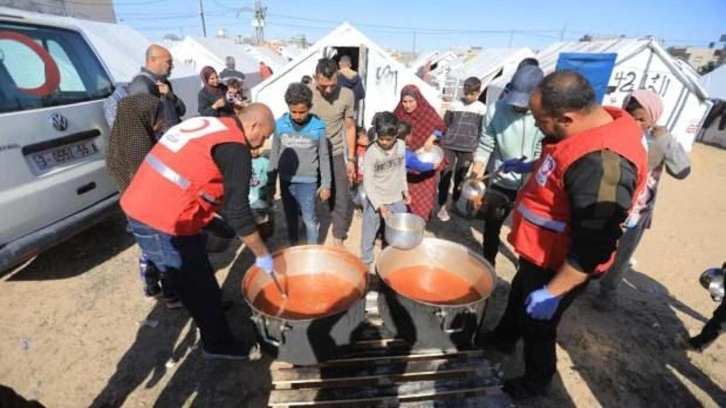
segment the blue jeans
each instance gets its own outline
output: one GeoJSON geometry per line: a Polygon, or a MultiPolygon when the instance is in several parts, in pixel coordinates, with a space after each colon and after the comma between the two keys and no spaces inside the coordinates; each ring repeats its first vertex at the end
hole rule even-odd
{"type": "MultiPolygon", "coordinates": [[[[362,233],[361,246],[361,260],[366,264],[371,264],[374,260],[374,246],[377,233],[381,226],[381,217],[379,212],[374,209],[369,200],[366,200],[364,206],[362,233]]],[[[402,200],[397,202],[387,205],[391,213],[402,213],[407,212],[407,208],[402,200]]]]}
{"type": "Polygon", "coordinates": [[[289,239],[293,245],[297,244],[299,240],[299,216],[302,216],[306,231],[307,243],[313,245],[318,243],[318,222],[315,210],[315,206],[317,191],[317,183],[294,183],[284,180],[280,181],[281,194],[286,220],[289,239]]]}
{"type": "Polygon", "coordinates": [[[200,331],[205,350],[212,352],[235,341],[228,324],[221,305],[222,292],[214,276],[214,272],[207,256],[204,240],[201,234],[190,236],[173,236],[157,230],[130,217],[128,220],[137,243],[149,261],[153,263],[159,271],[167,277],[179,299],[191,315],[200,331]]]}

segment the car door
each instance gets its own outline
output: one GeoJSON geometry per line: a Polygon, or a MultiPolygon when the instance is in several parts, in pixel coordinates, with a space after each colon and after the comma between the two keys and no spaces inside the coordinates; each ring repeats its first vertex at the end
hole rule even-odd
{"type": "Polygon", "coordinates": [[[113,90],[111,80],[94,52],[80,33],[66,28],[4,20],[0,20],[0,211],[3,221],[0,225],[0,246],[59,221],[117,193],[106,172],[104,160],[108,130],[103,114],[103,101],[113,90]]]}

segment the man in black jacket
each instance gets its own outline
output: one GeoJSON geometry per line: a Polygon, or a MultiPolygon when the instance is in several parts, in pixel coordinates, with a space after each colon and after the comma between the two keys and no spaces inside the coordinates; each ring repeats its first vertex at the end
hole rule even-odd
{"type": "Polygon", "coordinates": [[[165,47],[153,44],[147,48],[145,56],[146,60],[145,66],[141,68],[141,72],[135,76],[130,84],[128,89],[129,95],[142,94],[140,93],[150,94],[160,98],[161,101],[164,124],[160,131],[157,135],[160,136],[170,128],[179,123],[186,112],[186,107],[183,101],[176,96],[173,92],[172,86],[168,79],[171,73],[173,66],[172,55],[165,47]]]}

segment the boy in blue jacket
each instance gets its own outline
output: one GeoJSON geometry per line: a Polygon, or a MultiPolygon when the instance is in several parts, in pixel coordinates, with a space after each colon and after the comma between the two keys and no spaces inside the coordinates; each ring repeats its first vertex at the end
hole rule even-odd
{"type": "Polygon", "coordinates": [[[299,213],[302,217],[306,230],[307,244],[318,244],[318,222],[315,210],[316,195],[325,201],[330,197],[331,175],[329,153],[324,121],[310,113],[313,95],[311,90],[303,83],[293,83],[288,88],[284,97],[290,111],[278,119],[273,140],[269,164],[270,174],[268,182],[273,188],[279,175],[281,195],[285,215],[290,243],[295,246],[299,241],[299,213]]]}

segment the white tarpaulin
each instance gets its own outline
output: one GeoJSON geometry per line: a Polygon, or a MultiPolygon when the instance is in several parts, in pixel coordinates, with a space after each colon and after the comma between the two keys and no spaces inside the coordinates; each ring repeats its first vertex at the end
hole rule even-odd
{"type": "Polygon", "coordinates": [[[716,99],[726,100],[726,63],[716,69],[700,78],[700,83],[708,94],[709,98],[716,99]]]}

